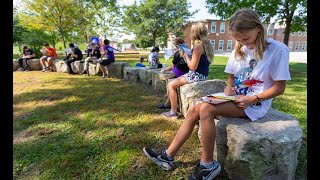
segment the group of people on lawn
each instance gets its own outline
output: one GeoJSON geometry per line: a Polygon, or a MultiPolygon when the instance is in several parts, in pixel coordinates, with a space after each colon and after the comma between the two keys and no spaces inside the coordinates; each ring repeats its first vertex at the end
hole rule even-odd
{"type": "MultiPolygon", "coordinates": [[[[286,87],[286,81],[291,79],[289,69],[289,48],[284,44],[271,38],[267,38],[264,27],[257,13],[250,9],[244,8],[237,11],[231,16],[229,24],[229,32],[236,41],[235,49],[233,50],[225,68],[224,72],[229,74],[224,91],[227,96],[235,95],[237,100],[214,104],[205,102],[199,103],[189,108],[187,115],[182,124],[168,148],[161,150],[152,149],[149,147],[143,147],[144,154],[153,162],[165,170],[171,170],[173,167],[174,157],[182,146],[190,136],[196,124],[201,122],[201,126],[202,154],[200,162],[196,165],[188,179],[211,179],[218,175],[221,169],[220,163],[213,159],[213,155],[216,131],[214,119],[217,115],[232,117],[236,117],[247,118],[254,121],[264,116],[271,106],[273,98],[283,93],[286,87]]],[[[170,111],[162,113],[163,117],[171,119],[178,119],[177,106],[177,96],[176,89],[181,86],[190,83],[205,81],[208,79],[210,65],[214,56],[214,50],[208,38],[208,31],[206,25],[202,23],[196,23],[191,26],[191,32],[192,56],[179,50],[178,46],[185,43],[182,38],[175,38],[174,43],[177,49],[174,53],[172,66],[166,67],[164,71],[172,70],[177,78],[168,83],[168,97],[165,103],[158,106],[158,109],[167,109],[170,111]]],[[[93,61],[100,62],[101,66],[114,62],[114,55],[112,49],[105,40],[105,51],[101,57],[95,44],[91,44],[93,54],[85,60],[85,69],[83,73],[87,73],[88,69],[88,62],[93,61]],[[107,59],[100,58],[107,54],[107,59]]],[[[161,68],[159,61],[159,48],[155,47],[148,56],[148,61],[151,68],[161,68]]],[[[50,69],[44,66],[44,61],[56,58],[52,49],[48,44],[44,44],[49,55],[41,57],[41,62],[45,70],[50,69]]],[[[70,47],[74,51],[71,55],[74,59],[81,58],[71,43],[70,47]]],[[[31,58],[32,50],[27,48],[23,50],[26,54],[25,58],[31,58]]],[[[144,58],[142,56],[136,66],[143,67],[144,58]]]]}
{"type": "MultiPolygon", "coordinates": [[[[89,66],[89,62],[94,62],[100,64],[100,68],[103,73],[102,77],[104,78],[108,76],[108,73],[105,67],[111,63],[115,62],[114,50],[118,50],[110,46],[110,41],[105,38],[103,47],[104,51],[102,55],[100,51],[100,47],[94,42],[89,43],[87,51],[87,58],[85,59],[84,70],[79,74],[85,74],[89,75],[88,70],[89,66]]],[[[55,49],[51,47],[48,43],[44,43],[44,47],[41,51],[43,55],[40,59],[40,61],[42,68],[42,72],[49,72],[53,71],[52,61],[57,58],[57,54],[55,49]]],[[[70,51],[68,51],[66,57],[62,59],[66,62],[68,67],[67,69],[69,74],[75,74],[72,69],[71,64],[76,61],[81,61],[83,57],[82,52],[76,44],[70,43],[69,45],[70,51]]],[[[23,49],[22,57],[18,59],[19,64],[20,68],[19,67],[18,71],[30,71],[30,66],[29,68],[28,60],[35,58],[35,52],[27,46],[24,46],[23,49]],[[23,67],[23,60],[26,64],[26,68],[23,67]]]]}

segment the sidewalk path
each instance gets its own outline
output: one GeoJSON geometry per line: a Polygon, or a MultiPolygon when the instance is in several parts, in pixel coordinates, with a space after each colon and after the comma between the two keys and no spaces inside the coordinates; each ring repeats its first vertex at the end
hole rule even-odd
{"type": "MultiPolygon", "coordinates": [[[[290,60],[288,61],[292,62],[307,63],[307,52],[290,52],[290,60]]],[[[220,56],[229,57],[231,53],[232,52],[225,52],[219,51],[215,51],[215,56],[220,56]]]]}

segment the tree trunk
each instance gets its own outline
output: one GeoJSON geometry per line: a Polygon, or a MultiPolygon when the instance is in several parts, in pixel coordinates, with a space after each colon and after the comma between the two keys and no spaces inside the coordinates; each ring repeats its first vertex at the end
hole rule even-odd
{"type": "Polygon", "coordinates": [[[286,17],[286,25],[284,35],[283,43],[287,45],[288,47],[288,44],[290,32],[292,20],[293,15],[294,11],[290,12],[286,17]]]}
{"type": "Polygon", "coordinates": [[[53,33],[52,36],[51,34],[53,44],[53,48],[56,49],[55,45],[56,47],[55,37],[53,33]]]}
{"type": "Polygon", "coordinates": [[[155,47],[156,35],[157,34],[153,33],[153,47],[155,47]]]}

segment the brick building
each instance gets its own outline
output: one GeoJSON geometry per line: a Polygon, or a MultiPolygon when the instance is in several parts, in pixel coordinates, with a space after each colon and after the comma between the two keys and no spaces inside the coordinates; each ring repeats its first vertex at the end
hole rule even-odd
{"type": "MultiPolygon", "coordinates": [[[[210,41],[211,45],[213,46],[215,51],[232,51],[236,42],[230,34],[229,36],[228,30],[229,26],[228,21],[223,21],[216,19],[206,19],[202,20],[191,21],[186,24],[185,33],[185,42],[191,47],[191,40],[190,36],[191,26],[194,23],[201,22],[205,23],[208,29],[209,34],[208,34],[210,41]]],[[[289,37],[289,47],[290,51],[306,51],[307,45],[307,31],[303,32],[299,32],[291,33],[289,37]]],[[[276,23],[272,23],[269,28],[268,37],[272,38],[281,42],[283,42],[284,34],[284,28],[276,29],[274,27],[276,23]]],[[[167,43],[167,47],[171,49],[174,48],[173,43],[173,39],[176,37],[170,32],[167,43]]],[[[269,24],[264,24],[265,30],[267,30],[269,24]]]]}

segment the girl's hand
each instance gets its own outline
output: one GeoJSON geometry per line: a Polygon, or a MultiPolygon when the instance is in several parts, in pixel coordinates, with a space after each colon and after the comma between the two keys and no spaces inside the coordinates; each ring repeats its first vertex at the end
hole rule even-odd
{"type": "Polygon", "coordinates": [[[255,96],[251,96],[237,95],[237,99],[234,102],[238,108],[239,107],[241,109],[245,109],[252,104],[253,104],[253,102],[255,98],[255,96]]]}
{"type": "Polygon", "coordinates": [[[227,96],[231,96],[236,94],[235,89],[234,87],[230,88],[232,87],[226,86],[224,90],[224,92],[227,96]]]}

